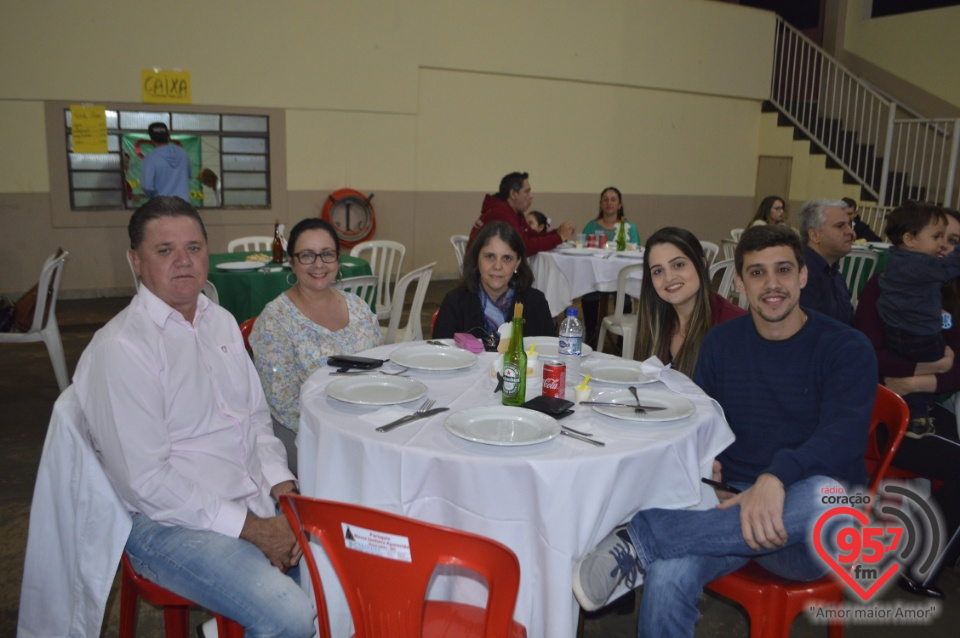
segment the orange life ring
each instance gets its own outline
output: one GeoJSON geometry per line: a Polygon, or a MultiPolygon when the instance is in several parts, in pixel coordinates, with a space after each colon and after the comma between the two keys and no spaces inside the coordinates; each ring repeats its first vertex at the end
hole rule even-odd
{"type": "Polygon", "coordinates": [[[374,195],[366,196],[362,193],[353,189],[344,188],[331,193],[325,201],[322,209],[321,218],[331,224],[335,228],[342,247],[350,248],[359,243],[373,238],[376,227],[375,211],[371,201],[374,195]],[[350,210],[353,205],[359,205],[363,210],[364,218],[359,225],[351,228],[350,210]],[[341,219],[339,215],[339,208],[345,208],[346,217],[341,219]]]}

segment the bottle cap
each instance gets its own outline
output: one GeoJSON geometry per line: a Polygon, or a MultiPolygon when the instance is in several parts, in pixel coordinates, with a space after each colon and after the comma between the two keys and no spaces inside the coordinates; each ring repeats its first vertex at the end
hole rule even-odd
{"type": "Polygon", "coordinates": [[[575,308],[566,308],[566,316],[577,316],[579,311],[575,308]]]}

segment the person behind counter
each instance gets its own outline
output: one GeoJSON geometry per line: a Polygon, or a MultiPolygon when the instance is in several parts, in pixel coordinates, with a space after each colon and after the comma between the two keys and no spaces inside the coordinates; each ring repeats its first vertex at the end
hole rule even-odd
{"type": "Polygon", "coordinates": [[[524,303],[524,336],[551,336],[555,334],[555,325],[546,300],[542,292],[532,287],[534,276],[526,260],[523,240],[517,231],[504,222],[494,222],[484,226],[470,245],[464,259],[462,277],[457,287],[445,296],[439,309],[433,331],[433,338],[452,338],[455,333],[469,333],[484,341],[487,349],[496,349],[499,326],[513,318],[513,308],[516,302],[524,303]]]}
{"type": "Polygon", "coordinates": [[[340,243],[334,228],[319,218],[307,218],[296,224],[291,231],[287,247],[289,263],[296,280],[289,290],[267,304],[255,323],[249,339],[255,362],[270,408],[275,433],[286,446],[290,469],[297,472],[296,435],[299,424],[299,402],[300,388],[313,371],[326,364],[327,358],[334,355],[351,354],[381,345],[383,341],[377,320],[367,303],[355,295],[337,290],[333,285],[339,276],[340,243]]]}

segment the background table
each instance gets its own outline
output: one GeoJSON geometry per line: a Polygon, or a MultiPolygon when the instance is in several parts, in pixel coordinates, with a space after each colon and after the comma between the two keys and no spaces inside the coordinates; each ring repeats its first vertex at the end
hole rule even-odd
{"type": "MultiPolygon", "coordinates": [[[[245,261],[247,256],[256,253],[248,252],[209,254],[210,265],[208,279],[216,286],[219,298],[219,304],[231,312],[239,323],[260,314],[266,304],[288,289],[295,278],[288,267],[277,271],[275,266],[270,273],[257,270],[245,271],[227,271],[218,269],[216,265],[230,262],[245,261]]],[[[340,274],[343,278],[373,274],[369,264],[366,260],[341,254],[340,261],[340,274]]]]}
{"type": "MultiPolygon", "coordinates": [[[[530,637],[571,638],[576,632],[578,606],[571,591],[573,562],[594,547],[609,531],[643,507],[693,507],[704,500],[700,477],[709,475],[714,457],[733,440],[733,435],[715,404],[702,394],[693,398],[698,412],[682,420],[655,424],[612,419],[582,406],[562,423],[593,433],[608,445],[600,448],[563,436],[538,445],[501,447],[466,441],[451,434],[442,426],[448,412],[382,434],[364,417],[378,411],[378,407],[348,404],[329,398],[324,391],[333,368],[321,368],[306,381],[301,392],[301,419],[298,439],[300,490],[310,496],[364,505],[498,539],[517,554],[521,567],[521,582],[514,618],[526,626],[530,637]]],[[[463,408],[501,404],[489,375],[496,353],[481,353],[479,364],[465,370],[437,373],[410,371],[409,376],[424,382],[438,406],[450,406],[452,412],[463,408]]],[[[341,592],[328,587],[336,579],[329,570],[323,575],[334,635],[345,635],[350,616],[341,592]]],[[[454,598],[481,604],[486,592],[475,583],[458,579],[451,592],[454,598]]],[[[381,347],[362,353],[367,356],[386,357],[401,344],[381,347]]],[[[419,401],[400,406],[405,414],[419,406],[419,401]]]]}
{"type": "MultiPolygon", "coordinates": [[[[538,253],[528,260],[535,276],[534,287],[543,292],[546,297],[552,315],[556,316],[563,313],[565,309],[571,305],[573,300],[591,292],[616,292],[618,274],[622,268],[634,264],[642,263],[642,255],[635,250],[624,253],[609,252],[604,254],[590,255],[575,255],[563,254],[556,250],[538,253]],[[619,257],[625,254],[632,257],[619,257]]],[[[642,276],[638,271],[628,278],[627,294],[635,298],[639,298],[642,276]]]]}

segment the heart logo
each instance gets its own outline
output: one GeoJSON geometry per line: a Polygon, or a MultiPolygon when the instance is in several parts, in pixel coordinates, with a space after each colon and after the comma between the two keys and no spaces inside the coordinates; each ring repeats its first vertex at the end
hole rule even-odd
{"type": "MultiPolygon", "coordinates": [[[[835,516],[849,516],[859,521],[861,529],[869,524],[870,520],[864,513],[857,509],[849,507],[837,507],[829,510],[818,519],[814,531],[814,545],[818,554],[837,575],[865,602],[878,592],[883,585],[899,571],[900,565],[895,561],[890,563],[885,570],[868,589],[864,589],[836,559],[827,552],[823,545],[821,535],[824,525],[835,516]]],[[[857,553],[859,557],[859,548],[857,553]]]]}

